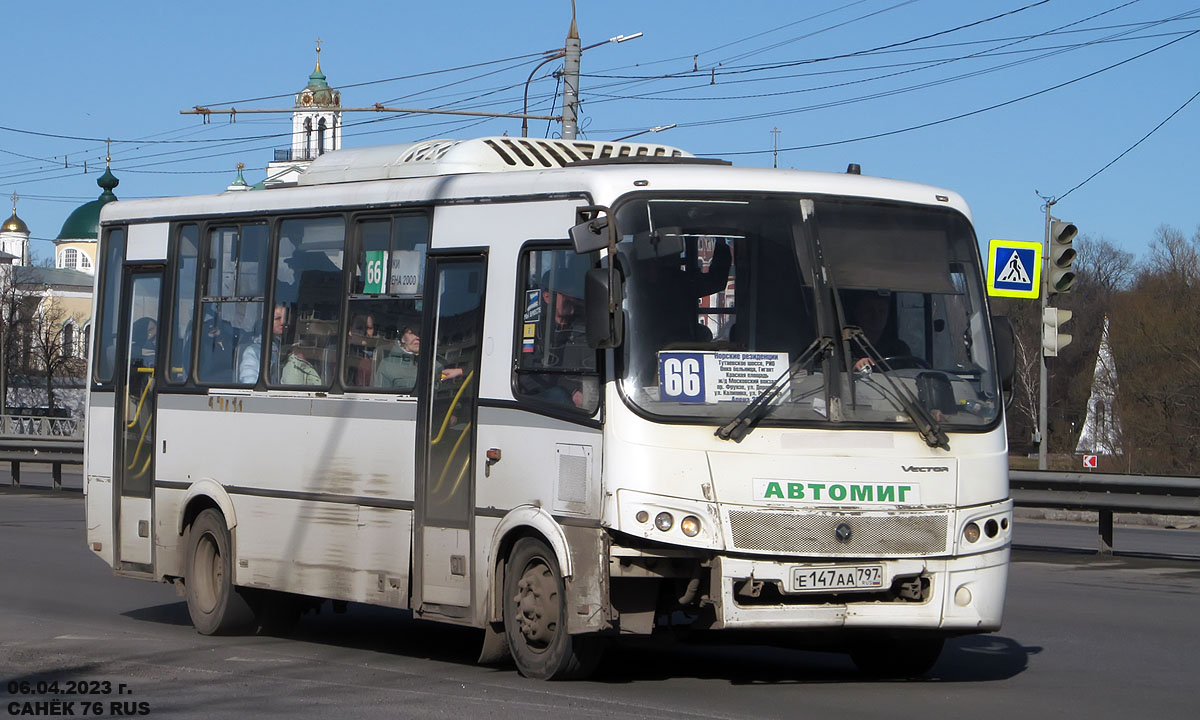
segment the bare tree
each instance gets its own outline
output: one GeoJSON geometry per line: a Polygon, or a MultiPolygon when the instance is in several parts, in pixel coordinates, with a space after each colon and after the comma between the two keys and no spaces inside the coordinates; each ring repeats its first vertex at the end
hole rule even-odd
{"type": "Polygon", "coordinates": [[[1195,448],[1200,444],[1200,326],[1196,322],[1196,308],[1200,306],[1200,231],[1189,240],[1178,230],[1165,226],[1159,228],[1147,259],[1138,270],[1131,289],[1123,294],[1113,313],[1111,343],[1119,377],[1118,400],[1126,452],[1136,452],[1137,458],[1130,464],[1136,471],[1181,474],[1200,474],[1195,448]]]}
{"type": "Polygon", "coordinates": [[[1015,452],[1022,454],[1030,452],[1035,448],[1034,436],[1038,423],[1039,366],[1041,347],[1041,320],[1036,302],[1019,299],[995,298],[993,302],[993,310],[998,314],[1007,316],[1013,326],[1015,363],[1011,403],[1008,408],[1008,428],[1009,446],[1015,452]]]}
{"type": "Polygon", "coordinates": [[[77,377],[83,374],[86,363],[78,354],[78,328],[72,323],[69,315],[54,296],[46,296],[39,305],[31,320],[30,350],[32,363],[37,371],[43,374],[46,383],[47,407],[52,413],[55,407],[54,384],[55,378],[77,377]]]}
{"type": "Polygon", "coordinates": [[[31,306],[36,303],[36,298],[30,290],[21,287],[14,278],[13,265],[0,266],[0,412],[7,412],[8,391],[13,374],[22,369],[26,359],[24,338],[27,334],[24,323],[28,317],[31,306]]]}

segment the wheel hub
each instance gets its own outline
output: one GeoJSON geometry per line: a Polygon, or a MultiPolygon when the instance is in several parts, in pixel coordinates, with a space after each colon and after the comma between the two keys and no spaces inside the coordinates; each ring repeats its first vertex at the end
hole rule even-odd
{"type": "Polygon", "coordinates": [[[550,645],[558,629],[559,621],[559,602],[557,584],[549,567],[541,562],[529,565],[517,583],[517,595],[513,598],[517,611],[517,618],[521,633],[530,649],[543,650],[550,645]]]}

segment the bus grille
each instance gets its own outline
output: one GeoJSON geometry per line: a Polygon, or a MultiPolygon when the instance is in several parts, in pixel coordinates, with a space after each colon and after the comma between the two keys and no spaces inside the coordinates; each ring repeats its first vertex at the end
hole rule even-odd
{"type": "Polygon", "coordinates": [[[789,512],[735,511],[729,513],[732,540],[734,549],[807,555],[834,555],[879,556],[933,554],[946,552],[948,515],[942,514],[904,515],[842,515],[798,514],[789,512]],[[836,530],[843,522],[850,527],[850,540],[843,542],[837,538],[836,530]]]}

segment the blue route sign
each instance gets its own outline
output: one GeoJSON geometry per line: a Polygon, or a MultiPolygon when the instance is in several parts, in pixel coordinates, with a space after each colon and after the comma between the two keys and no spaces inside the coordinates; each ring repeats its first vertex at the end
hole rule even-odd
{"type": "Polygon", "coordinates": [[[993,239],[989,241],[988,264],[988,294],[994,296],[1021,298],[1038,298],[1040,293],[1040,281],[1042,253],[1043,245],[1038,242],[1001,240],[993,239]]]}

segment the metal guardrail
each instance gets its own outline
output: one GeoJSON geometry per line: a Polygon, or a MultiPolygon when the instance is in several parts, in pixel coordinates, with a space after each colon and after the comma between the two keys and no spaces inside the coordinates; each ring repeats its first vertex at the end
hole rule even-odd
{"type": "Polygon", "coordinates": [[[1200,478],[1171,476],[1154,476],[1052,471],[1010,470],[1010,487],[1015,506],[1067,510],[1086,510],[1099,512],[1099,552],[1111,553],[1113,549],[1113,514],[1117,512],[1195,516],[1200,515],[1200,478]]]}
{"type": "Polygon", "coordinates": [[[84,456],[84,440],[54,438],[16,439],[9,437],[0,437],[0,462],[7,461],[11,463],[11,483],[13,487],[20,487],[20,466],[22,462],[29,463],[52,464],[53,490],[62,490],[62,465],[67,464],[83,465],[84,456]]]}
{"type": "Polygon", "coordinates": [[[0,414],[0,439],[15,437],[62,437],[83,440],[83,424],[78,418],[70,418],[9,414],[0,414]]]}
{"type": "Polygon", "coordinates": [[[84,455],[83,424],[79,419],[51,417],[2,414],[0,418],[0,462],[7,461],[11,463],[11,482],[13,487],[20,487],[20,466],[22,462],[52,464],[53,484],[54,490],[60,490],[62,485],[62,464],[82,464],[84,455]]]}

